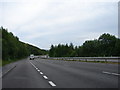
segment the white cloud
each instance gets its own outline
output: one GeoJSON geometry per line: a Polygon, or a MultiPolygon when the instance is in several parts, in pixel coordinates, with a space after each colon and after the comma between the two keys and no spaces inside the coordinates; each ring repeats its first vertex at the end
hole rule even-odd
{"type": "MultiPolygon", "coordinates": [[[[117,26],[115,25],[118,24],[114,21],[117,21],[117,4],[118,0],[6,0],[5,0],[0,1],[0,18],[1,16],[0,20],[0,24],[4,26],[17,35],[21,40],[29,42],[35,44],[38,42],[43,42],[42,46],[47,46],[42,48],[48,48],[48,46],[49,45],[50,45],[50,42],[55,43],[64,42],[69,43],[70,41],[78,44],[79,40],[76,38],[80,35],[81,40],[80,41],[82,42],[88,38],[89,39],[95,38],[95,37],[104,32],[109,32],[114,34],[118,31],[115,31],[117,26]],[[41,40],[41,38],[45,39],[45,40],[41,40]],[[103,17],[104,19],[102,23],[102,21],[103,17]],[[111,27],[110,29],[108,23],[111,27]],[[113,32],[111,29],[114,29],[113,32]],[[46,39],[48,36],[47,41],[46,39]],[[81,37],[83,37],[85,38],[81,38],[81,37]],[[46,45],[44,44],[48,44],[48,45],[46,45]]],[[[41,47],[41,45],[38,45],[38,43],[36,44],[41,47]]]]}

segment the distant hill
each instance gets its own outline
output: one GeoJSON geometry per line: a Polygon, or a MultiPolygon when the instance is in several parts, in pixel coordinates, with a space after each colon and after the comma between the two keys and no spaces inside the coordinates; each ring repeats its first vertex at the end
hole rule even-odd
{"type": "Polygon", "coordinates": [[[35,46],[31,45],[27,43],[21,42],[17,36],[14,36],[12,32],[8,32],[7,29],[2,28],[4,27],[0,27],[0,32],[2,32],[2,39],[1,38],[0,40],[2,40],[2,56],[2,60],[14,60],[24,58],[30,55],[31,54],[39,55],[43,55],[47,53],[47,51],[45,50],[43,50],[35,46]]]}

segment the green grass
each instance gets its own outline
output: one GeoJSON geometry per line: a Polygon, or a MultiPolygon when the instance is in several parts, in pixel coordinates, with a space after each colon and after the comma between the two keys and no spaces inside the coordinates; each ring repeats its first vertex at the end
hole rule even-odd
{"type": "Polygon", "coordinates": [[[7,60],[1,60],[2,62],[2,64],[0,65],[4,66],[4,65],[12,63],[20,60],[23,59],[22,57],[21,59],[17,59],[7,60]]]}
{"type": "Polygon", "coordinates": [[[2,62],[2,66],[7,65],[5,64],[9,64],[18,60],[3,60],[2,62]]]}

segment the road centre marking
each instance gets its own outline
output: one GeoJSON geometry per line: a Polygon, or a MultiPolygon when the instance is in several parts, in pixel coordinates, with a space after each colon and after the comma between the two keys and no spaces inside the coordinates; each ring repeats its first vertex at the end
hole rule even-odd
{"type": "Polygon", "coordinates": [[[120,74],[116,73],[113,73],[104,71],[101,73],[107,74],[119,76],[120,74]]]}
{"type": "Polygon", "coordinates": [[[55,86],[57,86],[51,81],[49,81],[49,84],[54,87],[55,86]]]}
{"type": "MultiPolygon", "coordinates": [[[[39,74],[43,75],[43,77],[44,79],[48,79],[48,77],[44,75],[43,74],[42,72],[41,72],[40,71],[32,62],[28,61],[32,64],[31,65],[39,72],[41,73],[39,74]]],[[[52,81],[48,81],[49,84],[54,87],[56,86],[52,81]]]]}
{"type": "Polygon", "coordinates": [[[40,74],[43,74],[41,71],[40,74]]]}
{"type": "Polygon", "coordinates": [[[42,76],[46,79],[48,79],[48,77],[46,76],[42,76]]]}
{"type": "Polygon", "coordinates": [[[39,72],[41,70],[38,69],[37,71],[39,72]]]}

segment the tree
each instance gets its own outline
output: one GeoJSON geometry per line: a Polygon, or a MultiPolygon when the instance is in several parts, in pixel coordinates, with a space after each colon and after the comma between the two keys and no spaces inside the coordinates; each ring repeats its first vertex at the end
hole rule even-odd
{"type": "Polygon", "coordinates": [[[112,35],[104,33],[104,34],[101,35],[98,39],[85,41],[83,44],[83,45],[76,47],[78,46],[74,46],[71,42],[68,46],[68,44],[64,45],[62,44],[58,44],[57,46],[53,46],[52,44],[50,51],[49,50],[49,55],[53,57],[72,57],[79,56],[77,57],[81,56],[86,57],[91,57],[106,56],[120,56],[120,39],[119,39],[112,35]]]}
{"type": "Polygon", "coordinates": [[[55,52],[54,54],[55,51],[53,50],[55,50],[53,45],[51,45],[51,47],[49,51],[49,56],[51,57],[55,57],[55,52]]]}
{"type": "Polygon", "coordinates": [[[120,39],[117,39],[115,45],[113,53],[113,56],[120,56],[120,39]]]}
{"type": "Polygon", "coordinates": [[[5,30],[2,26],[0,29],[0,32],[2,32],[2,38],[0,39],[2,42],[2,60],[14,60],[24,58],[28,56],[32,53],[36,55],[40,55],[48,53],[47,52],[46,50],[41,50],[41,49],[37,47],[23,42],[19,41],[19,39],[16,35],[15,37],[12,32],[8,32],[6,28],[5,30]]]}
{"type": "Polygon", "coordinates": [[[98,41],[100,41],[100,46],[101,52],[103,56],[112,56],[113,55],[113,51],[115,46],[116,40],[117,40],[116,37],[107,33],[108,34],[105,33],[103,34],[99,37],[98,41]]]}

